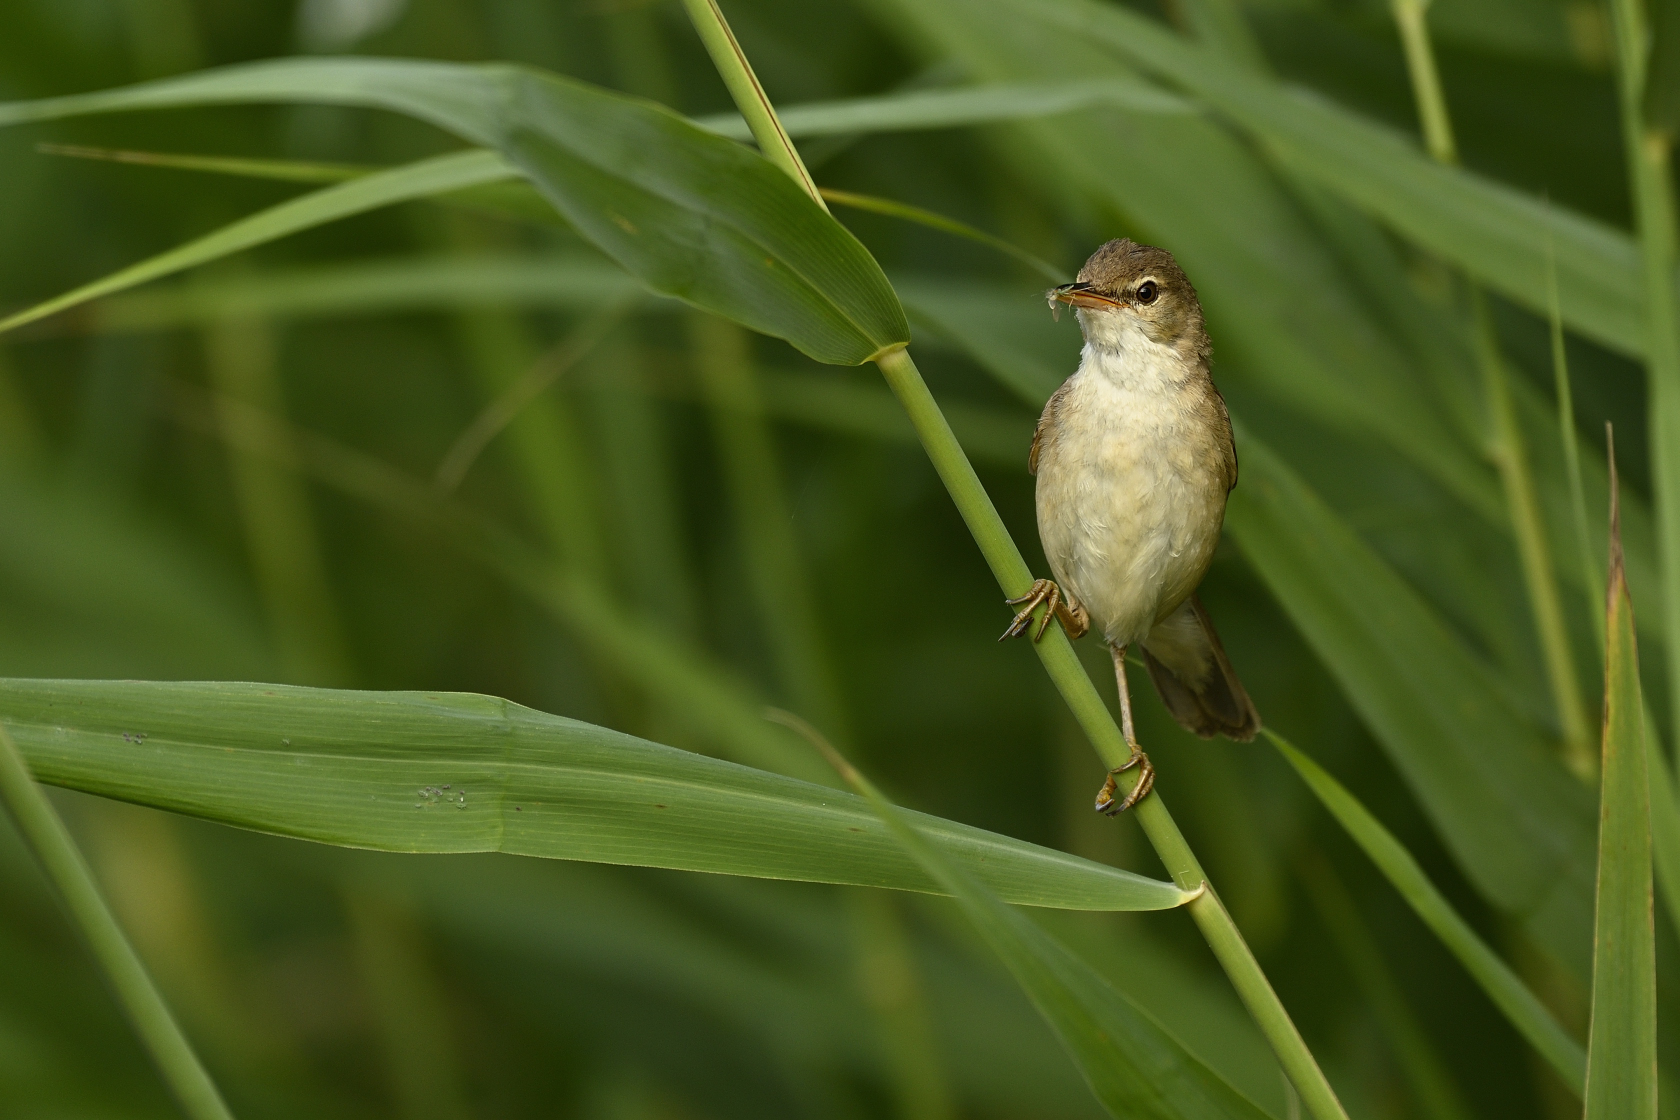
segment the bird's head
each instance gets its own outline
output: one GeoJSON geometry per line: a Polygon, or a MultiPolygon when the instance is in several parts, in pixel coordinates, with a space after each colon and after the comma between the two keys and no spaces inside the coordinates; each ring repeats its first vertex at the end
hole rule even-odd
{"type": "Polygon", "coordinates": [[[1188,358],[1195,354],[1205,360],[1208,347],[1202,311],[1194,288],[1167,249],[1138,244],[1128,239],[1113,239],[1097,249],[1081,269],[1075,282],[1051,289],[1047,294],[1053,309],[1063,302],[1075,308],[1088,343],[1122,350],[1139,333],[1151,343],[1171,347],[1188,358]]]}

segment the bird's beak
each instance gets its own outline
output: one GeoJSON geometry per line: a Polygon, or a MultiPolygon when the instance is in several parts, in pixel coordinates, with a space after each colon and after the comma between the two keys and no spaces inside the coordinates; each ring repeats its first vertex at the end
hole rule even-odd
{"type": "Polygon", "coordinates": [[[1054,288],[1046,293],[1053,309],[1057,303],[1064,303],[1076,307],[1099,309],[1115,309],[1129,307],[1128,303],[1095,292],[1087,282],[1075,282],[1054,288]]]}

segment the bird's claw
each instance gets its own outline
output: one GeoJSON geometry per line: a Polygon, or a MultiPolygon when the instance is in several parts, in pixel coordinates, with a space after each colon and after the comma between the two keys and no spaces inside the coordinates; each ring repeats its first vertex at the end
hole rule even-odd
{"type": "Polygon", "coordinates": [[[1155,779],[1155,770],[1147,755],[1135,744],[1131,744],[1132,754],[1124,764],[1111,770],[1096,799],[1095,811],[1111,816],[1124,812],[1139,802],[1152,790],[1155,779]],[[1139,779],[1130,792],[1116,803],[1115,794],[1119,791],[1115,776],[1134,767],[1140,770],[1139,779]]]}
{"type": "Polygon", "coordinates": [[[1032,639],[1035,643],[1042,639],[1053,618],[1060,618],[1071,639],[1084,634],[1089,625],[1084,608],[1068,599],[1054,581],[1047,579],[1037,579],[1023,596],[1006,600],[1007,605],[1022,607],[998,641],[1002,641],[1021,635],[1031,626],[1033,612],[1041,605],[1046,605],[1046,610],[1032,639]]]}

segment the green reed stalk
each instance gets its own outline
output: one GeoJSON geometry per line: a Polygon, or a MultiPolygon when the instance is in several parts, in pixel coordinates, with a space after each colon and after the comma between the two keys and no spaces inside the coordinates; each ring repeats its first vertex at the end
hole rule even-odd
{"type": "MultiPolygon", "coordinates": [[[[1142,800],[1132,812],[1176,883],[1185,890],[1207,887],[1187,908],[1315,1120],[1347,1120],[1345,1111],[1157,792],[1142,800]]],[[[1024,594],[1033,582],[1032,574],[906,348],[901,346],[876,355],[874,359],[911,420],[921,442],[1005,594],[1009,599],[1024,594]]],[[[715,64],[762,148],[821,204],[821,197],[714,0],[685,0],[685,4],[715,64]]],[[[1118,727],[1060,627],[1053,626],[1034,648],[1063,698],[1108,767],[1120,766],[1131,755],[1118,727]]],[[[1137,780],[1136,770],[1120,775],[1123,791],[1129,791],[1137,780]]]]}
{"type": "Polygon", "coordinates": [[[1583,588],[1596,644],[1601,661],[1605,652],[1605,601],[1598,591],[1604,584],[1595,555],[1586,504],[1561,308],[1556,272],[1555,249],[1548,233],[1547,251],[1548,315],[1560,438],[1568,480],[1575,533],[1584,577],[1583,588]]]}
{"type": "Polygon", "coordinates": [[[159,991],[106,903],[83,856],[41,787],[35,782],[7,729],[0,723],[0,798],[85,940],[132,1025],[185,1112],[194,1120],[232,1120],[232,1114],[177,1023],[159,991]]]}
{"type": "MultiPolygon", "coordinates": [[[[1650,436],[1662,572],[1664,624],[1672,648],[1680,639],[1680,327],[1673,276],[1676,260],[1675,198],[1670,169],[1671,135],[1645,123],[1643,105],[1650,46],[1649,29],[1640,0],[1613,0],[1610,5],[1616,41],[1622,129],[1643,263],[1650,436]]],[[[1669,695],[1675,726],[1680,729],[1680,656],[1669,655],[1669,695]]]]}
{"type": "MultiPolygon", "coordinates": [[[[1208,890],[1186,906],[1209,945],[1268,1040],[1311,1115],[1321,1120],[1346,1120],[1344,1110],[1167,809],[1158,790],[1131,810],[1175,882],[1187,891],[1207,882],[1208,890]]],[[[876,362],[911,419],[927,453],[1007,597],[1018,597],[1029,589],[1034,577],[907,351],[901,348],[879,357],[876,362]]],[[[1059,625],[1051,627],[1034,649],[1067,704],[1107,767],[1120,766],[1131,754],[1115,722],[1059,625]]],[[[1125,791],[1136,782],[1132,771],[1120,776],[1125,791]]]]}
{"type": "MultiPolygon", "coordinates": [[[[1475,353],[1483,375],[1489,424],[1488,451],[1499,473],[1562,736],[1564,762],[1577,774],[1590,780],[1597,768],[1591,730],[1575,664],[1560,594],[1530,466],[1510,395],[1508,373],[1484,293],[1474,281],[1468,281],[1475,353]]],[[[1439,163],[1456,164],[1457,148],[1426,22],[1427,0],[1393,0],[1391,7],[1400,34],[1427,151],[1439,163]]]]}

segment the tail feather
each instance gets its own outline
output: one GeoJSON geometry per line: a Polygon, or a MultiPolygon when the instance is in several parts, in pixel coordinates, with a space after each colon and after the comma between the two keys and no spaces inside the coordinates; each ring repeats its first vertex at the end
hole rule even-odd
{"type": "Polygon", "coordinates": [[[1206,739],[1219,734],[1241,742],[1251,741],[1260,729],[1260,717],[1230,663],[1210,619],[1194,595],[1152,630],[1141,646],[1149,674],[1166,707],[1182,727],[1206,739]]]}

